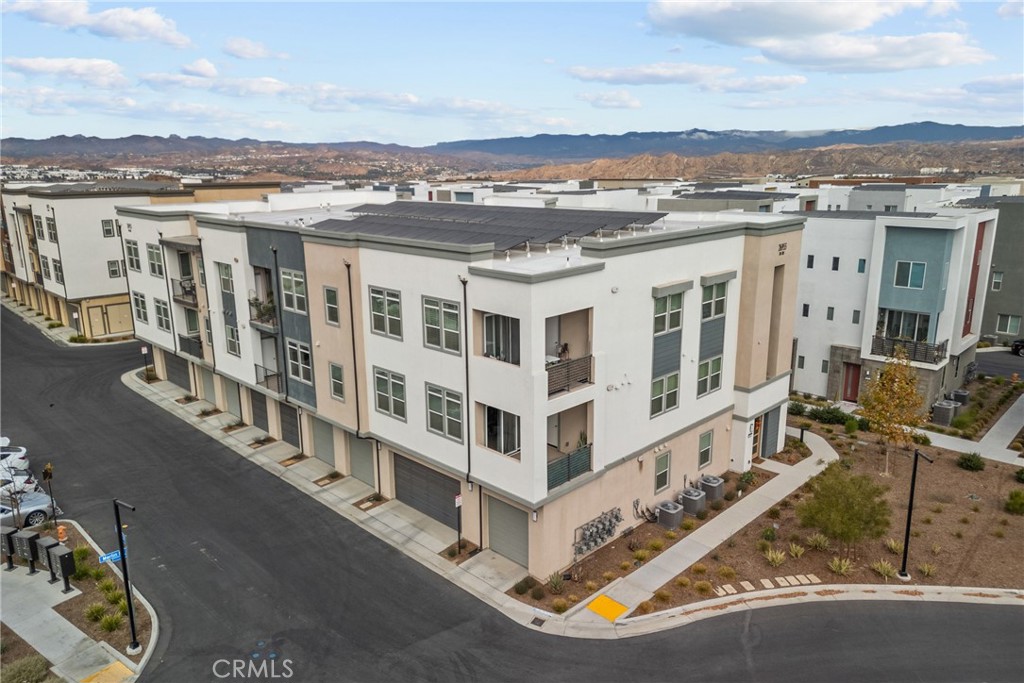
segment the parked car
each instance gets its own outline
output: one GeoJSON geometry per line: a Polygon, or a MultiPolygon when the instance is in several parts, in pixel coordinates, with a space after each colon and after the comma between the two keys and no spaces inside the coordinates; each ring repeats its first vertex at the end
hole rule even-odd
{"type": "Polygon", "coordinates": [[[15,502],[17,502],[18,519],[24,527],[35,526],[55,517],[54,511],[58,515],[63,513],[59,506],[51,507],[51,499],[43,492],[32,492],[21,494],[15,494],[16,500],[12,500],[10,496],[4,495],[0,504],[0,525],[15,527],[19,526],[15,521],[15,502]]]}
{"type": "Polygon", "coordinates": [[[27,470],[0,468],[0,495],[8,495],[36,491],[40,488],[31,472],[27,470]]]}
{"type": "Polygon", "coordinates": [[[1016,355],[1024,357],[1024,339],[1018,339],[1012,342],[1011,351],[1016,355]]]}
{"type": "Polygon", "coordinates": [[[0,465],[3,469],[26,470],[29,468],[29,461],[27,455],[27,449],[24,447],[17,447],[6,445],[0,445],[0,465]]]}

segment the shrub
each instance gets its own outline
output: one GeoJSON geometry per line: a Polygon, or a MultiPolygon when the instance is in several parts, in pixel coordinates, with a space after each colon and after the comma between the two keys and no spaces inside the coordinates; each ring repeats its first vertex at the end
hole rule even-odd
{"type": "Polygon", "coordinates": [[[632,567],[631,563],[627,561],[623,561],[620,565],[620,569],[623,571],[627,571],[628,570],[632,567]]]}
{"type": "Polygon", "coordinates": [[[1016,515],[1024,515],[1024,489],[1016,489],[1011,491],[1004,506],[1005,512],[1016,515]]]}
{"type": "Polygon", "coordinates": [[[71,576],[71,578],[77,581],[82,581],[88,578],[91,578],[92,576],[91,568],[87,566],[78,566],[75,571],[71,576]]]}
{"type": "Polygon", "coordinates": [[[49,662],[42,656],[37,654],[21,658],[10,664],[5,663],[3,669],[3,680],[30,683],[38,683],[48,679],[49,673],[49,662]]]}
{"type": "Polygon", "coordinates": [[[697,519],[702,521],[707,519],[708,515],[708,511],[705,509],[703,509],[694,514],[697,519]]]}
{"type": "Polygon", "coordinates": [[[599,587],[597,582],[592,580],[587,580],[584,585],[585,590],[591,592],[595,591],[599,587]]]}
{"type": "Polygon", "coordinates": [[[925,434],[918,433],[911,436],[914,443],[920,445],[931,446],[931,439],[925,434]]]}
{"type": "Polygon", "coordinates": [[[602,574],[602,578],[605,582],[609,582],[613,581],[616,577],[615,573],[611,571],[607,571],[602,574]]]}
{"type": "Polygon", "coordinates": [[[724,501],[721,499],[715,499],[710,504],[710,508],[714,511],[719,511],[723,509],[724,505],[724,501]]]}
{"type": "Polygon", "coordinates": [[[554,572],[549,576],[548,583],[548,588],[551,593],[555,595],[560,595],[564,589],[564,580],[560,572],[554,572]]]}
{"type": "Polygon", "coordinates": [[[102,566],[98,566],[96,567],[92,567],[89,571],[92,578],[96,580],[101,580],[106,576],[106,572],[102,566]]]}
{"type": "Polygon", "coordinates": [[[100,625],[103,630],[107,632],[112,632],[120,628],[123,622],[123,616],[119,614],[108,614],[102,618],[100,625]]]}
{"type": "Polygon", "coordinates": [[[649,558],[650,554],[649,550],[643,549],[639,549],[633,552],[633,556],[634,560],[641,562],[645,561],[649,558]]]}
{"type": "Polygon", "coordinates": [[[830,548],[830,542],[829,538],[820,532],[816,532],[807,538],[807,545],[812,549],[822,551],[828,551],[830,548]]]}
{"type": "Polygon", "coordinates": [[[922,519],[922,523],[927,524],[932,524],[933,520],[930,516],[927,516],[922,519]]]}
{"type": "Polygon", "coordinates": [[[767,527],[762,530],[761,537],[762,539],[770,542],[776,540],[777,536],[776,531],[774,527],[767,527]]]}
{"type": "Polygon", "coordinates": [[[807,413],[809,417],[823,424],[845,425],[848,419],[852,418],[849,414],[837,407],[815,407],[807,413]]]}
{"type": "Polygon", "coordinates": [[[128,603],[126,598],[122,598],[116,605],[116,610],[118,614],[124,615],[128,615],[128,603]]]}
{"type": "Polygon", "coordinates": [[[73,555],[77,566],[83,565],[91,556],[91,548],[85,545],[78,545],[73,551],[73,555]]]}
{"type": "Polygon", "coordinates": [[[891,538],[887,538],[884,542],[885,548],[891,553],[897,555],[902,554],[904,547],[903,543],[895,539],[891,538]]]}
{"type": "Polygon", "coordinates": [[[803,555],[805,551],[804,547],[796,543],[791,542],[789,546],[789,553],[794,559],[798,559],[803,555]]]}
{"type": "Polygon", "coordinates": [[[543,587],[538,585],[532,588],[530,592],[531,597],[535,600],[540,600],[544,598],[546,593],[543,587]]]}
{"type": "Polygon", "coordinates": [[[640,614],[644,615],[649,614],[654,611],[654,606],[652,602],[648,601],[643,601],[637,606],[636,611],[640,614]]]}
{"type": "Polygon", "coordinates": [[[689,531],[693,530],[696,526],[696,524],[693,520],[689,519],[684,519],[680,525],[679,528],[684,531],[689,531]]]}
{"type": "Polygon", "coordinates": [[[773,507],[768,510],[767,514],[768,518],[775,520],[779,519],[781,516],[781,510],[777,507],[773,507]]]}
{"type": "Polygon", "coordinates": [[[552,603],[552,608],[555,613],[561,614],[565,612],[568,608],[568,603],[565,599],[557,598],[552,603]]]}
{"type": "Polygon", "coordinates": [[[47,327],[49,329],[55,329],[61,327],[62,327],[62,323],[58,322],[55,321],[48,324],[47,327]]]}
{"type": "Polygon", "coordinates": [[[116,605],[119,601],[125,597],[123,592],[119,590],[112,591],[104,593],[106,599],[109,604],[116,605]]]}
{"type": "Polygon", "coordinates": [[[674,540],[678,538],[678,533],[672,530],[667,530],[669,531],[664,532],[664,537],[668,540],[674,540]]]}
{"type": "Polygon", "coordinates": [[[724,499],[731,502],[735,499],[736,495],[734,491],[727,491],[724,495],[724,499]]]}
{"type": "Polygon", "coordinates": [[[936,543],[932,545],[931,550],[932,554],[937,556],[941,553],[942,549],[941,545],[940,545],[936,543]]]}
{"type": "Polygon", "coordinates": [[[725,580],[731,580],[736,577],[736,573],[735,569],[727,565],[723,565],[718,568],[717,573],[719,577],[725,580]]]}
{"type": "Polygon", "coordinates": [[[567,596],[568,601],[572,604],[575,604],[579,602],[580,598],[576,595],[575,594],[571,594],[567,596]]]}
{"type": "Polygon", "coordinates": [[[89,343],[88,337],[81,335],[73,335],[69,337],[69,342],[74,343],[89,343]]]}
{"type": "Polygon", "coordinates": [[[970,524],[970,520],[968,517],[964,516],[959,519],[960,524],[970,524]]]}
{"type": "Polygon", "coordinates": [[[688,577],[684,576],[677,576],[675,580],[676,585],[681,588],[687,588],[691,585],[691,581],[688,577]]]}
{"type": "Polygon", "coordinates": [[[870,431],[870,421],[866,418],[862,417],[858,419],[858,430],[868,432],[870,431]]]}
{"type": "Polygon", "coordinates": [[[855,434],[858,429],[859,425],[858,419],[854,417],[850,417],[850,418],[846,420],[844,428],[847,435],[851,435],[855,434]]]}
{"type": "Polygon", "coordinates": [[[749,487],[749,484],[741,480],[742,481],[738,481],[735,487],[736,492],[739,493],[745,492],[749,487]]]}
{"type": "Polygon", "coordinates": [[[939,514],[943,512],[943,507],[940,505],[935,505],[931,510],[934,514],[939,514]]]}
{"type": "Polygon", "coordinates": [[[838,556],[834,556],[828,563],[828,568],[834,573],[841,576],[848,576],[852,571],[853,566],[851,560],[847,558],[842,558],[838,556]]]}
{"type": "Polygon", "coordinates": [[[689,568],[694,575],[702,576],[706,574],[708,570],[707,566],[702,563],[696,563],[689,568]]]}
{"type": "Polygon", "coordinates": [[[710,581],[703,580],[702,581],[698,581],[693,584],[694,590],[701,595],[707,595],[713,592],[713,587],[710,581]]]}
{"type": "Polygon", "coordinates": [[[789,415],[799,416],[803,416],[806,411],[806,405],[800,402],[790,401],[787,410],[789,415]]]}
{"type": "Polygon", "coordinates": [[[662,602],[667,602],[671,599],[671,594],[668,590],[660,589],[655,592],[654,596],[657,601],[662,602]]]}
{"type": "Polygon", "coordinates": [[[763,539],[759,539],[756,545],[758,551],[762,553],[771,548],[771,542],[763,539]]]}
{"type": "Polygon", "coordinates": [[[98,582],[97,586],[102,592],[106,593],[111,592],[118,589],[118,585],[116,581],[110,578],[106,578],[98,582]]]}
{"type": "Polygon", "coordinates": [[[455,558],[458,553],[457,549],[454,547],[449,547],[446,552],[448,557],[451,558],[455,558]]]}
{"type": "Polygon", "coordinates": [[[982,471],[985,467],[985,463],[980,454],[974,452],[972,453],[965,453],[960,456],[957,461],[957,465],[962,469],[969,471],[982,471]]]}
{"type": "Polygon", "coordinates": [[[1005,532],[1001,529],[996,529],[991,532],[992,536],[996,538],[1001,539],[1005,537],[1005,532]]]}
{"type": "Polygon", "coordinates": [[[657,552],[661,551],[664,547],[664,541],[661,539],[652,539],[648,544],[648,549],[653,552],[657,552]]]}
{"type": "Polygon", "coordinates": [[[896,576],[897,572],[896,568],[891,563],[886,560],[879,560],[874,562],[870,566],[871,569],[887,580],[896,576]]]}
{"type": "Polygon", "coordinates": [[[106,612],[105,606],[101,603],[91,603],[86,609],[84,613],[86,618],[90,621],[97,622],[103,617],[106,612]]]}
{"type": "Polygon", "coordinates": [[[1015,474],[1015,478],[1018,483],[1024,483],[1024,466],[1023,468],[1018,469],[1015,474]]]}
{"type": "Polygon", "coordinates": [[[926,577],[930,577],[934,575],[936,571],[935,565],[928,563],[922,563],[918,568],[922,575],[926,577]]]}
{"type": "Polygon", "coordinates": [[[530,576],[521,580],[514,585],[514,590],[517,595],[525,595],[532,587],[529,582],[530,576]]]}
{"type": "Polygon", "coordinates": [[[784,563],[786,559],[786,554],[780,550],[772,549],[768,549],[763,554],[770,566],[777,567],[784,563]]]}
{"type": "Polygon", "coordinates": [[[957,539],[961,539],[964,537],[963,532],[958,530],[953,534],[957,539]]]}
{"type": "Polygon", "coordinates": [[[740,475],[739,482],[749,485],[753,484],[755,479],[755,475],[753,471],[748,470],[740,475]]]}

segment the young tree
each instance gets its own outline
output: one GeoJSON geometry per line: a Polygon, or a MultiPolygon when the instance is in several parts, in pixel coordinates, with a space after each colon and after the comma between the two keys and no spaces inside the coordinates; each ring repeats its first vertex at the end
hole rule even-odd
{"type": "Polygon", "coordinates": [[[888,502],[882,497],[887,489],[872,482],[869,477],[862,475],[852,476],[837,463],[833,463],[811,482],[813,496],[799,504],[796,511],[802,525],[817,529],[827,536],[840,542],[843,556],[849,558],[854,545],[865,538],[880,538],[890,527],[890,508],[888,502]]]}
{"type": "Polygon", "coordinates": [[[879,435],[885,460],[885,475],[890,475],[888,444],[907,445],[911,444],[917,428],[924,420],[922,409],[923,400],[917,389],[917,377],[915,369],[911,366],[905,349],[897,344],[892,356],[874,378],[868,381],[864,392],[860,395],[861,413],[869,422],[871,430],[879,435]]]}

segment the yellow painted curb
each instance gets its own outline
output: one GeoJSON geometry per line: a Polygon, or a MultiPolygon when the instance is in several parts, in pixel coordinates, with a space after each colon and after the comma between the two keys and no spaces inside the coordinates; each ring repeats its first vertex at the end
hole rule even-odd
{"type": "Polygon", "coordinates": [[[616,619],[627,611],[627,607],[605,595],[600,595],[588,604],[587,607],[594,612],[613,623],[616,619]]]}
{"type": "Polygon", "coordinates": [[[85,678],[81,679],[81,683],[120,683],[134,676],[133,672],[121,662],[115,661],[106,667],[85,678]]]}

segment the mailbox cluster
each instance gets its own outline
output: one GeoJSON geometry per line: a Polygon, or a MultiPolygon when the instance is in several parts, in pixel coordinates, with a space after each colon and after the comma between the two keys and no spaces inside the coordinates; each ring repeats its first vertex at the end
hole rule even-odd
{"type": "Polygon", "coordinates": [[[65,593],[70,592],[70,576],[76,572],[74,552],[51,537],[41,537],[39,533],[25,530],[20,531],[14,528],[2,527],[0,531],[2,538],[2,551],[6,558],[8,572],[14,570],[14,557],[20,557],[29,563],[29,574],[37,573],[36,562],[40,563],[50,574],[50,583],[55,583],[59,580],[63,580],[65,593]]]}

